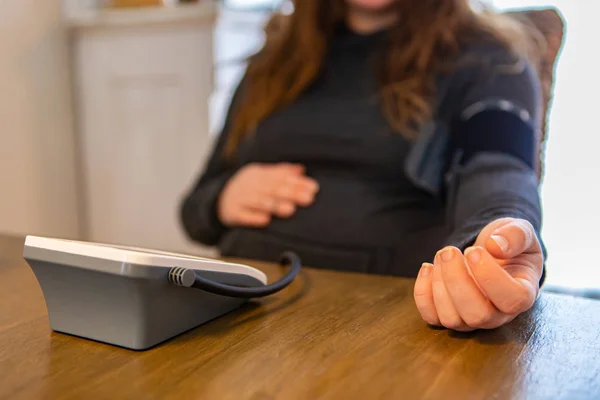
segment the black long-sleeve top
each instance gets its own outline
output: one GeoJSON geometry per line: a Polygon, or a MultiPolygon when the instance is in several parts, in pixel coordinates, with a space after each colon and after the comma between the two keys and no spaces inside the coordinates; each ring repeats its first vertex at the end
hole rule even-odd
{"type": "Polygon", "coordinates": [[[515,217],[528,219],[539,232],[541,221],[541,212],[534,170],[536,137],[540,98],[537,79],[529,64],[506,73],[495,61],[486,63],[486,54],[496,54],[490,60],[514,59],[506,50],[496,48],[490,53],[481,53],[481,62],[459,70],[440,82],[445,85],[444,96],[436,104],[452,110],[449,116],[449,144],[443,160],[452,176],[442,196],[435,196],[415,186],[405,175],[405,161],[413,144],[392,130],[383,114],[377,93],[379,88],[374,66],[383,34],[360,35],[343,28],[336,34],[321,75],[296,101],[267,118],[239,147],[233,161],[228,161],[223,153],[230,123],[243,88],[243,83],[234,96],[223,130],[199,179],[186,196],[181,209],[182,224],[191,238],[206,245],[218,245],[222,255],[276,261],[283,250],[297,251],[307,266],[370,273],[415,276],[422,262],[431,261],[436,251],[449,243],[463,248],[472,243],[485,225],[499,217],[515,217]],[[306,165],[307,174],[319,182],[320,189],[312,206],[299,209],[290,219],[275,219],[265,228],[226,227],[218,220],[216,208],[218,197],[226,182],[243,166],[254,162],[266,163],[291,162],[306,165]]]}

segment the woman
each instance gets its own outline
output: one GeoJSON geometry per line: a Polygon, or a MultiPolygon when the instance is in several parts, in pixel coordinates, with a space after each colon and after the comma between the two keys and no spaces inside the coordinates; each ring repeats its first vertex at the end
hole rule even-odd
{"type": "Polygon", "coordinates": [[[524,44],[522,28],[503,17],[475,12],[465,0],[298,0],[290,17],[275,25],[262,50],[251,59],[245,76],[234,97],[224,129],[203,174],[182,205],[182,221],[189,235],[200,243],[218,245],[223,255],[275,261],[283,250],[297,251],[308,266],[368,273],[417,276],[413,297],[425,322],[461,331],[501,326],[534,304],[542,280],[544,256],[539,237],[541,214],[535,170],[536,134],[540,120],[540,90],[535,72],[527,58],[533,48],[524,44]]]}

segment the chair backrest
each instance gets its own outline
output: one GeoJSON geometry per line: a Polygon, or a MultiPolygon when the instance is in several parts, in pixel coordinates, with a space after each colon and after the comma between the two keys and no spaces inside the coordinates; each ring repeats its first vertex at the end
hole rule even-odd
{"type": "Polygon", "coordinates": [[[542,113],[543,117],[537,154],[538,164],[538,176],[541,180],[544,172],[544,150],[546,141],[548,134],[548,126],[549,112],[553,98],[553,91],[555,79],[555,66],[563,44],[565,24],[559,12],[554,8],[546,8],[544,9],[530,9],[506,12],[510,15],[538,30],[544,37],[546,44],[545,51],[541,56],[539,64],[537,65],[538,73],[542,88],[543,101],[542,108],[542,113]]]}

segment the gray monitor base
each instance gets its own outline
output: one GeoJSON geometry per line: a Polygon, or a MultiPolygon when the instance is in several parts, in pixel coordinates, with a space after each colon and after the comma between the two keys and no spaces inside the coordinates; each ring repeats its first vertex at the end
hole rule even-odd
{"type": "Polygon", "coordinates": [[[159,265],[134,263],[84,255],[73,252],[48,249],[31,239],[31,246],[26,242],[24,257],[32,269],[43,292],[48,312],[51,330],[135,350],[145,350],[202,324],[232,311],[244,304],[248,300],[217,295],[193,288],[178,287],[168,282],[168,272],[173,267],[161,263],[179,263],[196,266],[196,274],[208,279],[230,285],[253,287],[265,285],[266,279],[258,279],[262,273],[247,266],[229,264],[218,260],[177,258],[158,256],[154,259],[159,265]]]}
{"type": "Polygon", "coordinates": [[[234,310],[242,305],[246,300],[220,296],[193,289],[172,286],[165,282],[131,278],[81,270],[63,265],[40,265],[44,262],[30,262],[44,294],[48,311],[51,328],[56,331],[135,350],[145,350],[204,323],[234,310]]]}

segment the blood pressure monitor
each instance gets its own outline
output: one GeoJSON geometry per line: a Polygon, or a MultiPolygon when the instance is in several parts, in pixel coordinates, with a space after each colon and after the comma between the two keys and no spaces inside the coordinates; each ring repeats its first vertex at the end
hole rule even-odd
{"type": "Polygon", "coordinates": [[[283,289],[293,281],[301,267],[299,257],[293,253],[282,254],[282,263],[291,267],[287,274],[277,282],[268,285],[265,273],[247,265],[212,259],[139,248],[34,236],[27,236],[24,248],[24,257],[32,269],[44,294],[51,327],[54,331],[73,335],[135,350],[146,349],[236,309],[250,298],[266,296],[283,289]]]}

